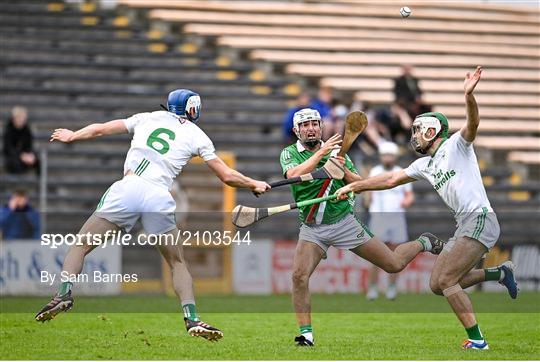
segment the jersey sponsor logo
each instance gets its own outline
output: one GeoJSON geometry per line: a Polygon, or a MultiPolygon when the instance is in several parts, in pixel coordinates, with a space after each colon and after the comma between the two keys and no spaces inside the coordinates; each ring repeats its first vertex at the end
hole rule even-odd
{"type": "Polygon", "coordinates": [[[456,174],[455,170],[451,170],[444,173],[443,172],[442,170],[439,170],[435,176],[436,184],[435,182],[434,189],[437,191],[445,185],[452,177],[456,175],[456,174]]]}

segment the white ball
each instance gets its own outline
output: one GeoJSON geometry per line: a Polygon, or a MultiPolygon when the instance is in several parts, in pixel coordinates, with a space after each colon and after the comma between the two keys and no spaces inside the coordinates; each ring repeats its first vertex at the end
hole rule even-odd
{"type": "Polygon", "coordinates": [[[408,7],[403,7],[400,9],[400,13],[403,18],[406,18],[410,16],[411,12],[410,8],[408,7]]]}

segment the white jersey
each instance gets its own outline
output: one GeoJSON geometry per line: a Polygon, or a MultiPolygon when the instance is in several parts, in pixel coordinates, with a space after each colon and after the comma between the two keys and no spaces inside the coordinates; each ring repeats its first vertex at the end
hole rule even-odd
{"type": "Polygon", "coordinates": [[[131,146],[127,154],[124,166],[124,172],[130,170],[140,177],[157,185],[171,189],[173,180],[182,170],[192,157],[199,156],[206,161],[216,158],[215,149],[209,137],[195,124],[186,120],[180,120],[171,113],[164,111],[156,111],[149,113],[140,113],[126,119],[125,124],[128,131],[133,134],[131,146]]]}
{"type": "MultiPolygon", "coordinates": [[[[371,202],[369,208],[369,213],[382,213],[403,212],[406,210],[400,205],[407,191],[412,191],[412,185],[409,183],[390,189],[373,192],[371,194],[371,202]]],[[[390,170],[386,170],[382,165],[377,165],[370,170],[369,177],[377,176],[377,175],[388,172],[395,172],[403,169],[396,165],[390,170]]]]}
{"type": "Polygon", "coordinates": [[[454,213],[457,220],[473,212],[482,212],[485,207],[488,211],[492,211],[482,180],[476,156],[471,142],[467,142],[462,136],[460,132],[457,132],[441,144],[433,156],[422,157],[411,164],[405,171],[408,176],[415,179],[424,179],[430,182],[443,200],[454,213]]]}

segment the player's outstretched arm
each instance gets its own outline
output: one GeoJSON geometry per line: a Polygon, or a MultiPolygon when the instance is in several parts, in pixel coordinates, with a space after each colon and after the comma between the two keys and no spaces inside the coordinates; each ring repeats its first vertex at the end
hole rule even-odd
{"type": "Polygon", "coordinates": [[[408,176],[404,170],[394,172],[381,174],[376,176],[353,182],[337,190],[336,193],[339,199],[346,199],[349,192],[359,193],[365,191],[390,189],[403,184],[415,181],[415,179],[408,176]]]}
{"type": "Polygon", "coordinates": [[[255,180],[246,176],[239,172],[231,168],[222,160],[218,157],[206,162],[208,166],[221,181],[229,186],[239,188],[248,188],[257,196],[267,191],[271,188],[266,182],[255,180]]]}
{"type": "Polygon", "coordinates": [[[467,73],[465,78],[464,85],[466,108],[467,120],[465,125],[461,128],[460,132],[462,137],[468,142],[473,142],[476,136],[480,120],[479,117],[479,112],[477,103],[473,94],[473,92],[481,77],[482,67],[478,66],[473,74],[467,73]]]}
{"type": "Polygon", "coordinates": [[[344,167],[344,170],[345,174],[343,179],[346,184],[349,184],[354,182],[363,180],[364,178],[357,174],[353,172],[349,169],[346,167],[344,167]]]}
{"type": "Polygon", "coordinates": [[[105,123],[95,123],[87,126],[77,131],[72,131],[68,129],[56,129],[51,136],[50,142],[57,141],[68,143],[80,140],[90,139],[101,136],[108,135],[128,133],[128,131],[122,118],[117,120],[113,120],[105,123]]]}

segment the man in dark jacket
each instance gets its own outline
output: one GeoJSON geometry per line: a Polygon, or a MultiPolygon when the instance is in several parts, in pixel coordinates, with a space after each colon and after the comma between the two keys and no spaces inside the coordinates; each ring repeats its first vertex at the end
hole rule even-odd
{"type": "Polygon", "coordinates": [[[431,107],[423,102],[422,95],[422,91],[419,85],[418,79],[412,74],[413,70],[412,65],[402,65],[402,75],[394,79],[394,88],[395,104],[407,110],[411,118],[415,118],[419,114],[431,111],[431,107]]]}
{"type": "Polygon", "coordinates": [[[3,138],[3,151],[5,159],[5,167],[7,172],[11,174],[21,174],[31,170],[39,174],[39,161],[33,149],[33,135],[27,123],[27,110],[23,107],[16,106],[12,110],[12,116],[5,126],[3,138]]]}
{"type": "Polygon", "coordinates": [[[394,89],[395,101],[401,105],[405,105],[415,103],[421,99],[422,94],[422,90],[420,89],[418,80],[412,73],[412,65],[402,65],[402,75],[394,79],[394,89]]]}
{"type": "Polygon", "coordinates": [[[3,207],[0,212],[0,228],[4,240],[23,239],[40,239],[40,221],[38,212],[30,205],[28,199],[24,190],[16,190],[10,198],[8,204],[3,207]]]}

